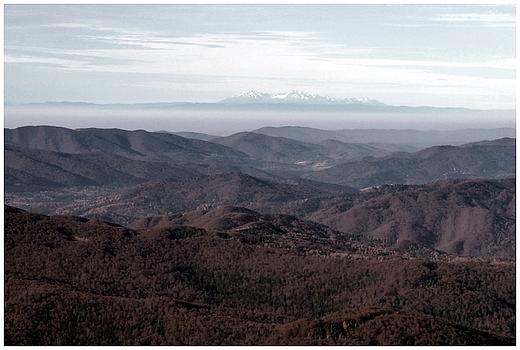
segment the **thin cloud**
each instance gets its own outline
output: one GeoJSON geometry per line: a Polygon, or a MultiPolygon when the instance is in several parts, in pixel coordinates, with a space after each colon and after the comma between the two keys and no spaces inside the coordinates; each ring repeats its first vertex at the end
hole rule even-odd
{"type": "Polygon", "coordinates": [[[436,21],[449,22],[480,22],[488,25],[491,24],[507,24],[515,27],[516,21],[516,17],[510,14],[504,13],[499,13],[489,12],[487,13],[470,13],[448,14],[442,14],[434,17],[430,20],[436,21]]]}
{"type": "MultiPolygon", "coordinates": [[[[491,26],[514,26],[516,22],[511,10],[474,6],[378,6],[362,7],[337,6],[329,15],[312,16],[302,10],[308,7],[284,7],[290,15],[284,20],[265,5],[261,16],[251,12],[248,6],[236,7],[233,14],[218,6],[209,10],[203,5],[192,7],[140,7],[147,12],[136,16],[127,6],[124,17],[115,14],[114,7],[93,6],[85,7],[92,12],[66,6],[57,8],[65,12],[42,17],[42,7],[28,6],[25,14],[16,11],[19,7],[6,6],[4,58],[6,72],[22,73],[21,77],[8,73],[5,87],[24,85],[27,91],[36,91],[47,83],[37,69],[56,72],[53,86],[64,85],[59,91],[68,91],[67,86],[76,86],[79,79],[70,72],[77,72],[83,78],[104,76],[103,84],[114,85],[112,99],[138,99],[141,95],[117,97],[119,82],[132,75],[131,87],[153,90],[158,95],[162,88],[165,97],[173,89],[189,89],[194,101],[201,91],[213,91],[215,96],[226,97],[230,94],[249,90],[280,91],[299,89],[328,94],[335,91],[342,96],[358,95],[358,91],[375,98],[385,91],[376,91],[391,86],[391,91],[427,91],[431,94],[453,93],[459,87],[461,94],[503,94],[514,99],[516,60],[514,56],[514,38],[507,35],[492,36],[505,30],[484,28],[491,26]],[[257,22],[237,22],[237,18],[255,18],[257,22]],[[474,37],[473,27],[479,27],[479,38],[474,37]],[[41,76],[43,81],[30,80],[28,76],[41,76]],[[456,26],[453,40],[449,28],[456,26]],[[70,12],[76,16],[63,15],[70,12]]],[[[99,94],[94,85],[84,94],[102,99],[109,98],[99,94]]]]}

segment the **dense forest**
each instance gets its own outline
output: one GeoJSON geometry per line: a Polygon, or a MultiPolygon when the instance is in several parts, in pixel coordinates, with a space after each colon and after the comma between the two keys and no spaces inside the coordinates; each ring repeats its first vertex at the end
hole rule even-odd
{"type": "Polygon", "coordinates": [[[406,257],[393,251],[374,247],[370,239],[327,231],[315,235],[310,230],[292,234],[281,229],[286,224],[281,220],[272,228],[256,226],[213,230],[178,225],[169,227],[135,230],[101,221],[69,216],[44,216],[5,206],[5,345],[17,345],[246,344],[450,344],[513,344],[515,340],[515,261],[507,259],[475,259],[448,257],[433,259],[406,257]]]}

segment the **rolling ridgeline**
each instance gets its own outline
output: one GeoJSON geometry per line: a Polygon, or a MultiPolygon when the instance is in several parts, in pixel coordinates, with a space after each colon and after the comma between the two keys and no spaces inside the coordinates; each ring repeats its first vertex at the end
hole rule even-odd
{"type": "Polygon", "coordinates": [[[473,138],[493,131],[475,130],[453,132],[462,142],[447,146],[436,132],[420,135],[432,145],[425,148],[401,138],[402,131],[380,130],[363,136],[366,142],[352,142],[355,132],[296,128],[268,128],[221,137],[194,135],[190,138],[164,132],[129,131],[116,129],[70,129],[46,126],[5,129],[4,183],[5,187],[5,345],[196,345],[280,344],[377,345],[480,345],[515,344],[516,319],[515,249],[516,218],[515,139],[504,137],[486,140],[473,138]]]}

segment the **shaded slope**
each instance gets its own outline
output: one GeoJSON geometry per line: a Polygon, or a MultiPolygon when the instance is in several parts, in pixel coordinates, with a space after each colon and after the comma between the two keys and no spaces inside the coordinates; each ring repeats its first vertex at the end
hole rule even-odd
{"type": "Polygon", "coordinates": [[[99,152],[75,154],[50,151],[15,146],[7,144],[4,147],[4,166],[5,184],[7,191],[26,190],[38,191],[75,186],[127,186],[155,179],[188,177],[219,174],[233,172],[240,172],[264,180],[302,186],[316,189],[320,191],[335,193],[356,192],[357,190],[344,186],[325,183],[294,177],[280,177],[250,166],[237,166],[219,163],[197,164],[188,163],[176,164],[169,162],[153,162],[135,160],[113,154],[99,152]]]}
{"type": "Polygon", "coordinates": [[[286,138],[273,137],[249,132],[242,132],[230,136],[213,139],[212,142],[226,146],[238,150],[255,158],[273,162],[293,164],[299,162],[309,160],[312,162],[318,162],[326,159],[319,153],[320,149],[318,146],[301,142],[286,138]]]}
{"type": "Polygon", "coordinates": [[[72,154],[25,148],[8,145],[4,145],[4,169],[6,190],[37,190],[76,186],[129,186],[154,179],[184,177],[202,175],[201,168],[198,172],[196,166],[182,165],[160,162],[149,162],[133,160],[128,158],[105,153],[72,154]]]}
{"type": "Polygon", "coordinates": [[[351,142],[352,139],[333,130],[326,130],[307,127],[295,126],[283,126],[281,127],[264,127],[254,130],[253,132],[275,137],[283,137],[304,142],[315,142],[327,140],[336,140],[344,142],[351,142]]]}
{"type": "MultiPolygon", "coordinates": [[[[331,249],[337,244],[347,244],[348,248],[335,248],[341,250],[347,250],[351,253],[360,252],[367,254],[371,252],[374,256],[383,253],[387,255],[397,255],[397,253],[386,248],[387,241],[364,235],[353,235],[337,231],[317,222],[300,219],[290,215],[278,214],[262,214],[245,208],[225,206],[208,211],[200,210],[178,214],[152,216],[140,219],[126,226],[136,230],[166,230],[171,228],[190,227],[212,231],[223,231],[244,233],[256,235],[255,240],[261,241],[266,239],[266,234],[282,237],[285,245],[289,244],[289,237],[294,245],[299,239],[308,240],[307,245],[317,249],[331,249]],[[320,241],[321,248],[313,244],[320,241]]],[[[426,258],[432,257],[439,258],[446,258],[450,256],[421,244],[410,244],[399,251],[404,256],[426,258]]],[[[272,236],[265,241],[274,242],[272,236]]]]}
{"type": "Polygon", "coordinates": [[[514,345],[513,341],[504,339],[488,333],[456,325],[436,317],[396,311],[390,309],[350,310],[331,315],[321,319],[303,319],[287,324],[280,324],[269,314],[190,303],[166,297],[138,298],[114,297],[76,291],[61,285],[31,281],[21,281],[10,279],[7,286],[9,291],[8,310],[5,332],[5,345],[195,345],[420,345],[514,345]]]}
{"type": "Polygon", "coordinates": [[[265,181],[240,173],[228,173],[215,175],[180,179],[169,179],[152,181],[119,191],[103,199],[89,202],[86,210],[84,203],[63,207],[60,212],[91,217],[99,217],[121,223],[127,224],[145,216],[185,212],[199,209],[206,210],[228,205],[245,207],[263,212],[284,212],[310,198],[314,198],[325,194],[316,190],[298,186],[273,183],[265,181]]]}
{"type": "Polygon", "coordinates": [[[516,186],[515,179],[498,180],[444,180],[423,186],[403,187],[390,194],[384,188],[370,190],[372,198],[359,202],[345,202],[312,214],[306,218],[322,223],[340,231],[358,234],[363,234],[387,240],[390,244],[398,249],[410,243],[419,243],[434,249],[464,256],[497,257],[515,257],[516,203],[516,186]]]}
{"type": "Polygon", "coordinates": [[[176,227],[182,225],[195,227],[213,231],[218,230],[248,231],[260,230],[275,234],[289,233],[294,234],[329,238],[337,234],[324,225],[309,221],[302,220],[290,215],[276,214],[262,214],[246,208],[225,206],[208,211],[195,211],[181,214],[166,216],[159,216],[143,218],[127,226],[132,229],[150,229],[176,227]]]}
{"type": "Polygon", "coordinates": [[[17,146],[67,153],[84,153],[103,152],[138,160],[171,162],[178,163],[205,163],[218,161],[227,164],[241,164],[249,162],[249,157],[244,154],[227,147],[200,140],[184,138],[176,135],[165,133],[154,133],[141,130],[129,131],[117,129],[99,129],[95,128],[74,130],[65,128],[48,126],[28,126],[14,129],[4,129],[5,143],[17,146]]]}
{"type": "Polygon", "coordinates": [[[347,144],[339,141],[331,140],[326,140],[319,143],[313,143],[303,142],[283,137],[274,137],[258,133],[246,132],[242,132],[230,136],[212,139],[212,142],[230,147],[246,154],[254,158],[277,163],[296,164],[304,166],[313,166],[318,168],[328,166],[350,160],[357,160],[367,156],[381,156],[391,153],[368,145],[354,144],[347,144]]]}
{"type": "Polygon", "coordinates": [[[512,177],[516,176],[516,143],[514,139],[503,139],[485,143],[470,144],[461,146],[436,146],[414,153],[393,155],[380,158],[368,158],[361,161],[351,162],[304,175],[304,177],[318,181],[327,182],[350,186],[358,189],[385,184],[420,184],[448,178],[487,178],[492,179],[512,177]]]}
{"type": "Polygon", "coordinates": [[[326,130],[307,127],[293,126],[286,126],[282,127],[263,127],[252,132],[278,137],[284,137],[305,142],[315,142],[327,140],[329,139],[352,143],[384,143],[406,145],[419,147],[430,147],[436,145],[459,145],[471,142],[476,142],[482,140],[489,140],[507,137],[514,138],[516,133],[514,128],[478,129],[442,130],[432,130],[424,131],[408,129],[409,130],[389,129],[352,129],[326,130]]]}
{"type": "Polygon", "coordinates": [[[442,345],[512,345],[508,341],[487,333],[454,324],[438,318],[422,314],[398,311],[392,309],[376,308],[370,309],[363,308],[356,310],[347,310],[335,313],[316,320],[300,320],[277,327],[268,338],[272,344],[299,345],[401,345],[407,346],[442,345]]]}

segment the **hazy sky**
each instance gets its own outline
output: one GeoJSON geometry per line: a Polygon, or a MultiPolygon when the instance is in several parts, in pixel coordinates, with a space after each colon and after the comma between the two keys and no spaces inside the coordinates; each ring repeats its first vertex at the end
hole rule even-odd
{"type": "Polygon", "coordinates": [[[516,20],[514,5],[431,5],[94,5],[4,5],[4,77],[5,101],[10,102],[76,101],[99,103],[176,102],[214,102],[244,91],[283,92],[295,89],[335,97],[371,97],[392,105],[458,106],[472,108],[515,108],[516,84],[515,42],[516,20]]]}

